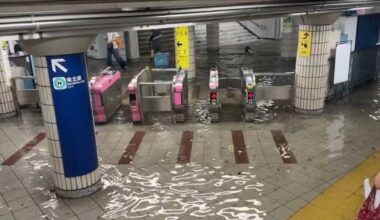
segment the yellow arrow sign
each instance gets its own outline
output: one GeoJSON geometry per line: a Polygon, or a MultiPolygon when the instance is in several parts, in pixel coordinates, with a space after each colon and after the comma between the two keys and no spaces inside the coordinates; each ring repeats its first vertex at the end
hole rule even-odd
{"type": "Polygon", "coordinates": [[[299,56],[307,57],[311,56],[312,44],[312,32],[303,31],[299,31],[298,51],[298,53],[299,56]]]}
{"type": "Polygon", "coordinates": [[[190,53],[189,34],[189,29],[186,25],[182,27],[176,27],[176,32],[175,30],[176,38],[176,64],[177,68],[188,69],[190,68],[190,53]]]}

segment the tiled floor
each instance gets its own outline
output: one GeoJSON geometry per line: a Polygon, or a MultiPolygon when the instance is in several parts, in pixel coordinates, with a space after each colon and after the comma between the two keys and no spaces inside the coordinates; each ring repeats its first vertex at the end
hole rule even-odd
{"type": "Polygon", "coordinates": [[[368,177],[372,178],[379,172],[380,156],[380,151],[378,151],[357,167],[351,172],[335,183],[315,198],[303,208],[290,218],[291,220],[316,219],[332,219],[336,220],[343,219],[355,219],[364,202],[364,195],[363,180],[368,177]],[[313,216],[316,210],[318,210],[320,216],[313,216]],[[310,219],[309,216],[312,216],[310,219]]]}
{"type": "MultiPolygon", "coordinates": [[[[329,219],[331,211],[339,208],[340,203],[318,195],[332,191],[329,187],[372,155],[380,147],[379,124],[369,116],[378,106],[373,101],[373,93],[378,90],[376,84],[356,91],[346,100],[328,103],[326,112],[319,116],[304,116],[296,114],[287,109],[275,109],[276,118],[265,123],[224,122],[215,124],[189,122],[184,124],[171,125],[157,122],[153,125],[111,124],[96,126],[98,150],[103,187],[100,191],[86,198],[75,200],[60,199],[55,197],[54,193],[46,139],[39,143],[12,166],[0,166],[0,219],[51,219],[275,219],[279,220],[286,219],[293,215],[299,219],[329,219]],[[298,163],[288,164],[283,161],[271,132],[273,129],[282,131],[298,163]],[[249,164],[236,164],[236,155],[231,130],[242,130],[249,164]],[[178,153],[184,131],[193,131],[192,147],[189,165],[178,164],[178,153]],[[144,136],[129,166],[117,164],[137,131],[145,131],[144,136]],[[294,214],[311,201],[311,205],[294,214]]],[[[0,120],[0,162],[4,161],[31,140],[39,133],[44,131],[41,114],[25,111],[21,117],[0,120]]],[[[360,180],[349,179],[342,187],[349,189],[360,189],[360,180]]],[[[362,200],[361,193],[356,193],[348,203],[359,204],[362,200]]],[[[352,216],[340,215],[340,219],[352,219],[352,216]]],[[[338,197],[346,195],[346,191],[339,191],[338,197]]],[[[376,170],[375,164],[371,162],[372,170],[376,170]]],[[[366,176],[364,171],[359,179],[366,176]]]]}

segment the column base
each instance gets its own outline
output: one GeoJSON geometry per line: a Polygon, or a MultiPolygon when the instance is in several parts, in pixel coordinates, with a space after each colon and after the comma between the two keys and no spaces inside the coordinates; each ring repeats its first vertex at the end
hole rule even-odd
{"type": "Polygon", "coordinates": [[[13,117],[17,115],[17,111],[13,111],[15,112],[3,113],[5,114],[0,114],[0,119],[6,118],[13,117]]]}
{"type": "Polygon", "coordinates": [[[69,199],[75,199],[84,197],[94,193],[98,191],[102,187],[101,180],[100,178],[96,183],[89,187],[83,189],[75,190],[64,190],[57,188],[55,188],[55,192],[58,197],[69,199]]]}
{"type": "Polygon", "coordinates": [[[312,110],[306,110],[302,109],[294,108],[295,112],[298,113],[308,115],[316,115],[320,114],[324,112],[324,108],[320,109],[312,110]]]}

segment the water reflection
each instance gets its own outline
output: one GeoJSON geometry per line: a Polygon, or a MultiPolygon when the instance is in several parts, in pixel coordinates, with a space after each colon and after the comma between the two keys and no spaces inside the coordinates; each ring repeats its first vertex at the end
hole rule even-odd
{"type": "Polygon", "coordinates": [[[125,177],[115,166],[109,165],[103,165],[101,169],[103,177],[104,190],[111,187],[113,191],[107,195],[107,202],[105,206],[106,214],[102,217],[109,219],[121,217],[129,219],[137,219],[155,217],[162,217],[162,219],[180,219],[184,216],[189,216],[201,218],[205,218],[215,216],[219,219],[262,219],[267,215],[261,206],[260,198],[263,184],[257,181],[255,176],[246,171],[240,175],[229,175],[223,174],[211,168],[193,164],[186,166],[176,166],[166,175],[162,172],[142,173],[130,167],[125,177]],[[246,195],[252,195],[252,198],[245,200],[240,197],[243,192],[246,195]]]}
{"type": "Polygon", "coordinates": [[[194,105],[194,118],[196,122],[199,122],[205,124],[210,124],[211,122],[211,116],[209,110],[209,104],[208,100],[198,100],[194,105]]]}
{"type": "Polygon", "coordinates": [[[130,112],[129,106],[123,104],[113,117],[111,123],[116,124],[122,124],[127,123],[129,118],[130,112]]]}
{"type": "Polygon", "coordinates": [[[342,155],[342,151],[344,147],[344,140],[345,136],[341,134],[343,134],[345,119],[344,115],[339,115],[338,118],[329,123],[325,130],[327,138],[327,147],[330,151],[332,153],[327,156],[331,157],[336,157],[342,155]]]}
{"type": "Polygon", "coordinates": [[[369,114],[369,117],[374,120],[376,121],[380,121],[380,83],[379,83],[375,86],[379,87],[376,89],[376,92],[374,96],[372,107],[376,108],[375,109],[373,113],[369,114]]]}
{"type": "Polygon", "coordinates": [[[256,113],[255,122],[267,122],[273,120],[277,115],[275,111],[274,111],[277,106],[274,105],[274,101],[272,100],[259,100],[261,101],[257,101],[257,106],[256,113]]]}

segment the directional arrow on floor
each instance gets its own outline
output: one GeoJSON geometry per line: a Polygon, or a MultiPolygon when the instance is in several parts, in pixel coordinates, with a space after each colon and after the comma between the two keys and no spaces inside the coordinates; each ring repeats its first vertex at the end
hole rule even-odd
{"type": "Polygon", "coordinates": [[[64,60],[66,59],[60,58],[58,59],[52,59],[51,62],[53,72],[57,73],[55,72],[57,72],[57,67],[62,71],[66,73],[68,72],[68,69],[64,67],[61,63],[66,61],[64,60]]]}

